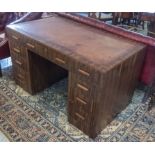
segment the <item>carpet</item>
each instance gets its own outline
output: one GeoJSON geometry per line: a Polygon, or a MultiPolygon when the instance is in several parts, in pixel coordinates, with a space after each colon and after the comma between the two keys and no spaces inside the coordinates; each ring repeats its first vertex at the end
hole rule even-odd
{"type": "Polygon", "coordinates": [[[0,80],[0,130],[3,134],[7,136],[10,141],[16,141],[47,142],[75,141],[80,142],[94,142],[119,142],[117,141],[126,142],[155,141],[155,108],[149,111],[147,110],[148,106],[148,102],[144,103],[141,102],[144,95],[143,91],[136,89],[132,101],[127,108],[117,115],[115,119],[94,139],[89,138],[89,137],[72,125],[68,123],[67,118],[66,103],[67,105],[67,79],[64,79],[39,93],[33,96],[29,94],[17,85],[16,85],[12,76],[12,69],[13,68],[9,67],[3,70],[3,76],[0,80]]]}

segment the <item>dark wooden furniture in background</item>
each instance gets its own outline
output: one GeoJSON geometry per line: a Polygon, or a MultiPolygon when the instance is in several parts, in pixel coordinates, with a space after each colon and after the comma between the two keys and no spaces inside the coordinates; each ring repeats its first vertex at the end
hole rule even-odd
{"type": "Polygon", "coordinates": [[[136,85],[143,61],[145,50],[145,45],[89,26],[57,15],[49,18],[7,26],[7,31],[13,64],[14,77],[17,83],[23,88],[30,93],[33,94],[49,86],[53,83],[68,75],[69,79],[68,90],[68,118],[69,122],[77,127],[92,138],[96,137],[99,132],[115,117],[115,115],[125,108],[132,96],[136,85]]]}
{"type": "Polygon", "coordinates": [[[148,36],[154,37],[155,39],[155,13],[143,12],[139,13],[140,14],[140,18],[139,16],[140,20],[140,21],[144,22],[145,21],[149,22],[148,25],[148,36]]]}
{"type": "Polygon", "coordinates": [[[112,13],[108,12],[88,12],[88,17],[96,19],[102,21],[106,22],[107,21],[112,21],[113,17],[112,18],[112,13]]]}

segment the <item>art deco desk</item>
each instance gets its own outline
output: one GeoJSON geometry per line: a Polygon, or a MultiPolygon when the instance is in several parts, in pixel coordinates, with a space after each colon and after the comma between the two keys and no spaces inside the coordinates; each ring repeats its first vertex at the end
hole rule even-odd
{"type": "Polygon", "coordinates": [[[54,16],[54,17],[7,26],[7,31],[13,64],[14,77],[17,84],[18,84],[29,93],[33,94],[40,91],[68,75],[68,118],[69,122],[77,127],[89,136],[93,138],[122,110],[125,108],[131,98],[136,85],[143,61],[145,50],[145,45],[92,27],[60,16],[54,16]]]}

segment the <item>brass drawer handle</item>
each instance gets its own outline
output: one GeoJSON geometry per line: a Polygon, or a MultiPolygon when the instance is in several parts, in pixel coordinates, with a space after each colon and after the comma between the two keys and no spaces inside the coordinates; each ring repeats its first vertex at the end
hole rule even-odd
{"type": "Polygon", "coordinates": [[[83,104],[86,105],[88,103],[84,101],[78,97],[76,97],[77,101],[78,101],[83,104]]]}
{"type": "Polygon", "coordinates": [[[16,53],[20,53],[20,50],[16,48],[13,48],[13,49],[16,53]]]}
{"type": "Polygon", "coordinates": [[[77,88],[78,87],[83,90],[86,91],[90,90],[84,86],[80,84],[77,84],[77,88]]]}
{"type": "Polygon", "coordinates": [[[22,64],[20,61],[16,60],[15,61],[16,63],[21,66],[22,64]]]}
{"type": "Polygon", "coordinates": [[[19,40],[19,38],[14,35],[12,35],[12,38],[16,40],[19,40]]]}
{"type": "Polygon", "coordinates": [[[78,72],[84,75],[89,77],[91,75],[89,73],[81,69],[78,69],[78,72]]]}
{"type": "Polygon", "coordinates": [[[85,118],[78,113],[76,113],[74,114],[80,118],[80,119],[84,120],[85,118]]]}
{"type": "Polygon", "coordinates": [[[55,58],[55,60],[63,64],[65,64],[67,63],[63,60],[59,58],[55,58]]]}
{"type": "Polygon", "coordinates": [[[28,46],[31,48],[35,48],[35,46],[29,43],[27,43],[27,47],[28,46]]]}

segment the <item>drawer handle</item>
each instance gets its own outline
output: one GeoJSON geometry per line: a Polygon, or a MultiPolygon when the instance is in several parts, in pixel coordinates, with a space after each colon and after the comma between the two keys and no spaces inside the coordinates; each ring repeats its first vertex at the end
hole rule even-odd
{"type": "Polygon", "coordinates": [[[16,48],[13,48],[13,49],[16,53],[20,53],[20,50],[16,48]]]}
{"type": "Polygon", "coordinates": [[[77,101],[78,101],[85,105],[88,103],[84,101],[78,97],[76,97],[77,101]]]}
{"type": "Polygon", "coordinates": [[[16,76],[15,80],[23,84],[26,83],[20,79],[19,80],[16,76]]]}
{"type": "Polygon", "coordinates": [[[14,35],[12,35],[12,38],[16,40],[19,40],[19,38],[14,35]]]}
{"type": "Polygon", "coordinates": [[[79,88],[85,90],[83,91],[88,91],[89,89],[84,86],[80,84],[77,84],[77,88],[78,86],[79,88]]]}
{"type": "Polygon", "coordinates": [[[65,64],[67,63],[63,60],[59,58],[55,58],[56,60],[57,61],[63,64],[65,64]]]}
{"type": "Polygon", "coordinates": [[[31,48],[35,48],[35,46],[29,43],[27,43],[27,47],[28,46],[31,48]]]}
{"type": "Polygon", "coordinates": [[[85,118],[78,113],[76,113],[74,114],[80,118],[80,119],[84,120],[85,118]]]}
{"type": "Polygon", "coordinates": [[[20,74],[17,74],[18,77],[22,79],[24,79],[24,76],[20,74]]]}
{"type": "Polygon", "coordinates": [[[22,64],[20,61],[16,60],[15,61],[16,63],[21,66],[22,64]]]}
{"type": "Polygon", "coordinates": [[[83,70],[79,69],[78,68],[78,72],[84,75],[89,77],[91,75],[89,73],[83,70]]]}

